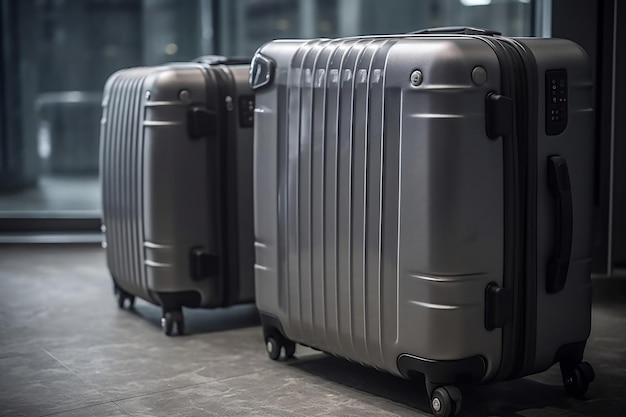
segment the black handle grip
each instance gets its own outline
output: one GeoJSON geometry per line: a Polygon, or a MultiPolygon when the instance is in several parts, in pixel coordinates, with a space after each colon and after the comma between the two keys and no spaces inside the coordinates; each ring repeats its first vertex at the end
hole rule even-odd
{"type": "Polygon", "coordinates": [[[416,31],[410,33],[415,34],[454,34],[477,35],[486,35],[490,36],[497,35],[501,35],[501,32],[496,31],[482,28],[478,28],[461,26],[450,26],[448,27],[441,27],[429,28],[416,31]]]}
{"type": "Polygon", "coordinates": [[[563,290],[566,280],[571,256],[571,252],[573,228],[573,214],[572,199],[568,167],[565,159],[560,156],[551,156],[548,160],[548,170],[547,174],[549,186],[555,198],[555,236],[554,253],[552,259],[548,262],[546,281],[546,289],[548,293],[554,293],[563,290]]]}
{"type": "Polygon", "coordinates": [[[244,65],[250,63],[250,58],[244,57],[229,57],[218,55],[204,55],[194,59],[193,62],[201,63],[209,65],[221,65],[219,64],[228,65],[244,65]]]}

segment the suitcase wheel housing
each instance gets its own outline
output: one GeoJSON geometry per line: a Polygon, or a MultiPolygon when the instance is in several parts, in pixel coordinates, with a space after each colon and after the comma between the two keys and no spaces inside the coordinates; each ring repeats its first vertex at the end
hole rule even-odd
{"type": "Polygon", "coordinates": [[[457,387],[449,385],[436,388],[432,393],[431,398],[431,407],[433,414],[437,417],[450,417],[455,415],[460,411],[461,401],[461,392],[457,387]]]}
{"type": "Polygon", "coordinates": [[[130,310],[134,309],[135,296],[130,294],[115,284],[114,285],[114,292],[117,302],[119,308],[121,309],[125,308],[126,302],[128,299],[128,309],[130,310]]]}
{"type": "Polygon", "coordinates": [[[296,344],[292,341],[283,336],[278,331],[274,329],[266,332],[267,336],[265,338],[266,347],[268,355],[272,360],[280,360],[282,350],[284,347],[285,359],[289,359],[293,357],[295,353],[296,348],[296,344]]]}
{"type": "Polygon", "coordinates": [[[591,365],[585,361],[572,366],[562,366],[561,368],[563,383],[565,390],[571,397],[582,398],[587,391],[590,383],[595,379],[595,373],[591,365]]]}
{"type": "Polygon", "coordinates": [[[167,336],[171,336],[173,332],[174,324],[176,325],[178,335],[184,335],[184,318],[182,310],[172,310],[164,313],[161,322],[161,326],[164,332],[167,336]]]}

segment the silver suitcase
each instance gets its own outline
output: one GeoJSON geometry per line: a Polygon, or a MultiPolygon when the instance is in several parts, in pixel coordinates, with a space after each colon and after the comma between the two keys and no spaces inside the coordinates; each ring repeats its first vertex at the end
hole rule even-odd
{"type": "Polygon", "coordinates": [[[191,62],[120,70],[110,77],[104,89],[100,157],[104,232],[107,260],[120,308],[129,300],[131,308],[136,296],[163,307],[162,327],[167,335],[171,334],[175,324],[180,335],[184,330],[182,307],[218,307],[254,301],[252,198],[252,131],[254,96],[248,85],[249,64],[210,56],[191,62]]]}
{"type": "Polygon", "coordinates": [[[591,303],[590,264],[593,135],[592,84],[588,56],[578,45],[564,39],[506,38],[497,33],[471,28],[447,28],[416,34],[338,39],[280,40],[263,45],[252,60],[250,82],[256,94],[254,154],[255,260],[256,300],[270,357],[293,356],[296,342],[407,378],[424,375],[433,413],[439,416],[451,415],[461,407],[459,384],[492,382],[542,372],[559,361],[567,391],[580,397],[594,376],[591,366],[581,360],[590,329],[591,303]]]}

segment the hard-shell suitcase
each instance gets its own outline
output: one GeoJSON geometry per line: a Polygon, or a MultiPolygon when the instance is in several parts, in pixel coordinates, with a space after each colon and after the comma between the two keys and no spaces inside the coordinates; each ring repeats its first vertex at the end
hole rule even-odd
{"type": "Polygon", "coordinates": [[[191,62],[119,70],[110,77],[104,88],[100,157],[104,234],[107,261],[120,308],[129,300],[132,308],[135,295],[163,307],[162,327],[167,335],[171,334],[175,323],[179,334],[184,332],[183,307],[218,307],[254,301],[252,198],[252,132],[254,97],[248,85],[249,62],[210,56],[191,62]]]}
{"type": "Polygon", "coordinates": [[[593,377],[593,369],[581,360],[590,329],[591,303],[590,263],[593,135],[592,84],[588,56],[578,45],[564,39],[506,38],[495,32],[468,28],[447,28],[415,34],[328,39],[272,41],[258,49],[251,66],[250,82],[256,94],[254,156],[255,254],[256,299],[270,358],[293,355],[296,342],[407,378],[423,374],[434,414],[450,415],[461,406],[458,384],[492,382],[540,372],[560,361],[565,387],[569,393],[582,396],[593,377]]]}

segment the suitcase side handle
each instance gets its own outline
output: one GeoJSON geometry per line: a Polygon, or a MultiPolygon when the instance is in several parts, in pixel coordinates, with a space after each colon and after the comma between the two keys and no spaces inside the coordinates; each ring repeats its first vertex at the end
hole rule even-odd
{"type": "Polygon", "coordinates": [[[498,35],[502,35],[502,33],[497,31],[488,29],[471,27],[461,26],[448,26],[446,27],[442,27],[428,28],[412,32],[409,33],[414,34],[453,34],[476,35],[484,35],[489,36],[498,35]]]}
{"type": "Polygon", "coordinates": [[[571,189],[568,167],[565,158],[558,156],[552,156],[548,158],[548,169],[547,174],[549,186],[555,198],[555,222],[554,251],[551,259],[548,263],[546,281],[546,289],[548,293],[554,293],[563,290],[566,280],[570,261],[573,230],[573,213],[571,189]]]}

